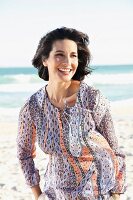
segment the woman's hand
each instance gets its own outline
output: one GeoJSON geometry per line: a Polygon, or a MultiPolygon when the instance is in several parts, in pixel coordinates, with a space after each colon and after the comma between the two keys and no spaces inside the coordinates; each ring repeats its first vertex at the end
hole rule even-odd
{"type": "Polygon", "coordinates": [[[110,200],[120,200],[120,195],[118,194],[112,194],[110,200]]]}
{"type": "Polygon", "coordinates": [[[45,194],[46,193],[42,193],[38,198],[38,200],[47,200],[47,198],[45,194]]]}

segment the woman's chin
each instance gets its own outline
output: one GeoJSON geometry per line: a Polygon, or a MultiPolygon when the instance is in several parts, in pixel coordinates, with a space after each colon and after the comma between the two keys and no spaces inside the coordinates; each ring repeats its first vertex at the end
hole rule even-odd
{"type": "Polygon", "coordinates": [[[74,73],[72,72],[62,73],[64,72],[59,72],[58,75],[59,79],[63,81],[67,81],[66,82],[71,80],[74,75],[74,73]]]}

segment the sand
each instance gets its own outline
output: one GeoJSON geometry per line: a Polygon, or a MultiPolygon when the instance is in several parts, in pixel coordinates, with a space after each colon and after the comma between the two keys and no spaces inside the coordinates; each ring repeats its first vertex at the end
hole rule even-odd
{"type": "MultiPolygon", "coordinates": [[[[1,138],[0,147],[0,200],[32,200],[31,192],[30,188],[27,187],[19,165],[16,156],[16,144],[17,126],[17,122],[0,122],[0,140],[1,138]]],[[[132,195],[133,191],[133,111],[132,106],[133,100],[125,102],[113,103],[111,105],[112,114],[114,121],[115,128],[119,143],[120,148],[124,151],[126,155],[127,175],[127,190],[125,194],[121,196],[121,200],[128,200],[133,199],[132,195]]],[[[41,176],[41,187],[43,187],[43,176],[48,159],[37,147],[37,155],[36,161],[38,169],[39,168],[41,176]]]]}

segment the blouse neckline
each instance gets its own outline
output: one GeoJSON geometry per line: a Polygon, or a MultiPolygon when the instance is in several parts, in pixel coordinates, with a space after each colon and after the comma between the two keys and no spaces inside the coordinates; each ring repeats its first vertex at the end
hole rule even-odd
{"type": "Polygon", "coordinates": [[[82,83],[82,81],[80,81],[80,85],[78,90],[76,94],[77,94],[76,101],[74,105],[72,106],[67,106],[63,108],[60,108],[56,106],[50,101],[47,90],[46,89],[46,88],[48,84],[45,85],[44,89],[46,96],[46,98],[53,108],[58,110],[59,111],[63,111],[67,109],[67,108],[71,109],[69,108],[75,108],[77,104],[79,101],[80,91],[82,83]]]}

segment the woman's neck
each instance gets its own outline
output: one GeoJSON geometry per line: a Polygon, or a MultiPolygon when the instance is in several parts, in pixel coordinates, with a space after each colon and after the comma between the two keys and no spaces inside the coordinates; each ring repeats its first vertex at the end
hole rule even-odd
{"type": "Polygon", "coordinates": [[[48,94],[48,95],[51,101],[52,100],[56,102],[59,103],[63,101],[64,101],[64,99],[68,96],[69,96],[71,84],[71,80],[70,82],[64,83],[58,83],[52,82],[48,82],[47,89],[46,87],[48,94]]]}
{"type": "Polygon", "coordinates": [[[75,104],[77,97],[77,93],[79,89],[80,85],[80,83],[81,82],[77,81],[72,80],[72,81],[65,83],[59,83],[49,82],[46,88],[48,95],[49,99],[52,103],[54,105],[58,107],[63,108],[65,107],[65,105],[69,106],[73,106],[75,104]]]}

